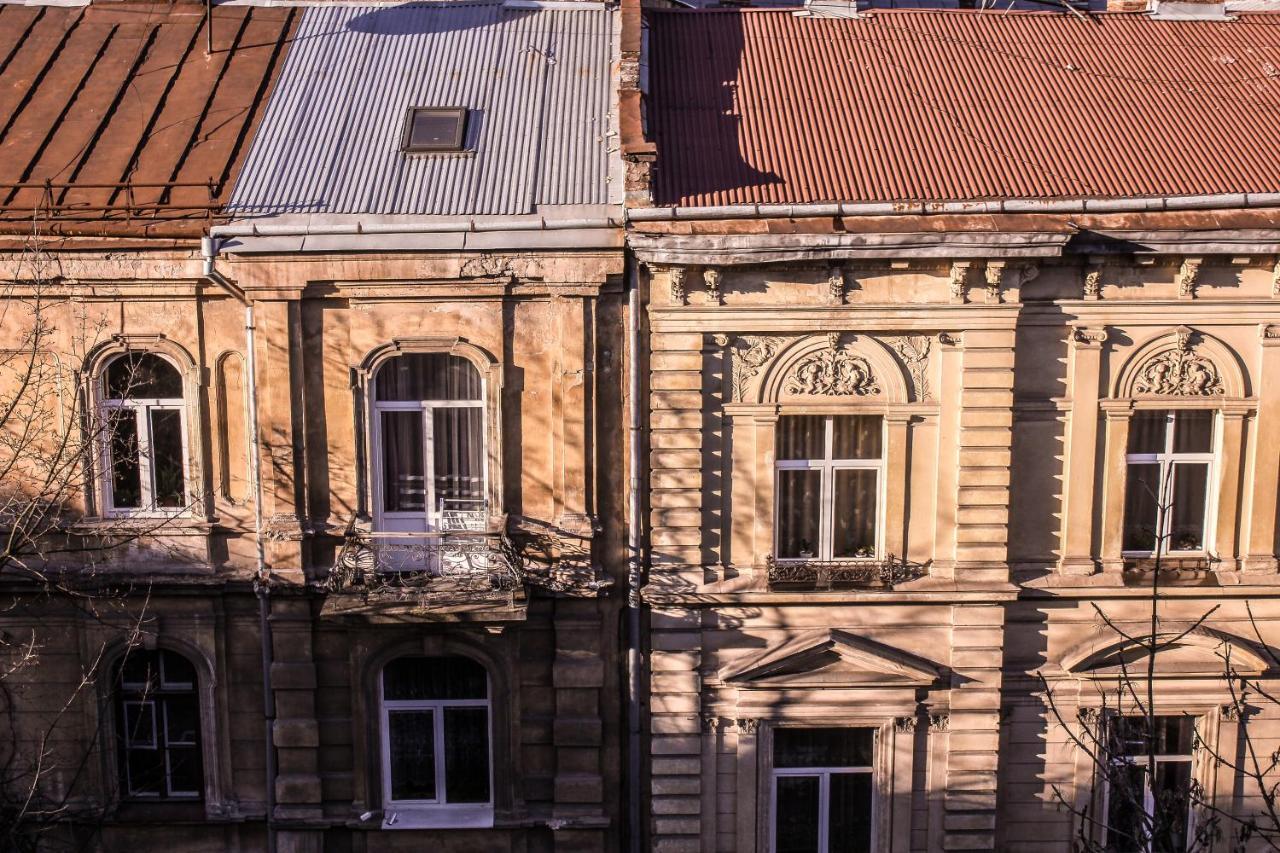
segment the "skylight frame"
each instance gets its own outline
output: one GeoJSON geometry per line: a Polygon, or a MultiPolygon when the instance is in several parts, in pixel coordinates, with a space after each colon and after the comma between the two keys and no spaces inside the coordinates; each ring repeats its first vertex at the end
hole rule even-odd
{"type": "Polygon", "coordinates": [[[403,124],[401,144],[401,152],[408,154],[436,154],[459,153],[465,151],[465,141],[469,112],[468,108],[459,106],[425,106],[417,105],[407,107],[403,124]],[[452,141],[413,145],[412,138],[415,117],[421,113],[432,113],[456,119],[455,133],[452,141]]]}

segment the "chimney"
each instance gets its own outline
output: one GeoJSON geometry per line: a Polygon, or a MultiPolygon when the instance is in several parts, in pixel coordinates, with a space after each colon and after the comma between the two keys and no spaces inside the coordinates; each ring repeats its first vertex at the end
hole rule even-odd
{"type": "Polygon", "coordinates": [[[1208,20],[1225,21],[1233,19],[1227,14],[1225,0],[1152,0],[1153,17],[1162,20],[1208,20]]]}

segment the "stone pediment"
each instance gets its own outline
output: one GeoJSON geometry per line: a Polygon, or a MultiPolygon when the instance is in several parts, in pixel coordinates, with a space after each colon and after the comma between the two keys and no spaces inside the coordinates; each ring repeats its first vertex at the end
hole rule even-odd
{"type": "Polygon", "coordinates": [[[942,675],[942,668],[931,662],[880,643],[837,629],[819,629],[799,635],[781,646],[756,657],[726,667],[720,674],[726,683],[749,688],[806,687],[850,688],[855,687],[921,687],[934,685],[942,675]]]}
{"type": "MultiPolygon", "coordinates": [[[[1159,644],[1156,659],[1155,673],[1159,677],[1224,677],[1229,669],[1235,675],[1256,675],[1268,669],[1268,662],[1263,653],[1247,640],[1202,625],[1180,629],[1170,626],[1156,633],[1159,644]]],[[[1130,677],[1145,677],[1147,662],[1147,648],[1152,634],[1131,634],[1129,638],[1121,638],[1112,630],[1078,646],[1064,657],[1062,664],[1065,670],[1079,676],[1103,678],[1119,677],[1127,672],[1130,677]]]]}

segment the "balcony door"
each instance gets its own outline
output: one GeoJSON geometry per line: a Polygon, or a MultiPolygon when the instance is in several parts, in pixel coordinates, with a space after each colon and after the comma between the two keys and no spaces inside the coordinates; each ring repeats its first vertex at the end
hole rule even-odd
{"type": "Polygon", "coordinates": [[[373,409],[375,477],[374,501],[376,533],[401,535],[407,545],[435,538],[411,535],[483,529],[487,517],[484,424],[483,382],[477,369],[466,359],[443,353],[402,354],[381,366],[376,376],[373,409]]]}

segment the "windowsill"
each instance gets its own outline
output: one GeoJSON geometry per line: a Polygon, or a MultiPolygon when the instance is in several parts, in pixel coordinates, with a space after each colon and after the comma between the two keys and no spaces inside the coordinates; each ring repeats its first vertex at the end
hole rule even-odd
{"type": "Polygon", "coordinates": [[[170,515],[112,515],[82,518],[68,525],[65,531],[72,534],[89,535],[105,535],[116,533],[123,535],[135,535],[152,532],[167,535],[207,535],[213,531],[214,525],[203,519],[181,514],[170,515]]]}
{"type": "Polygon", "coordinates": [[[494,824],[494,811],[492,805],[470,806],[423,806],[387,806],[384,810],[382,828],[392,830],[431,829],[477,829],[492,828],[494,824]]]}
{"type": "Polygon", "coordinates": [[[197,797],[187,799],[174,799],[166,800],[139,798],[132,798],[120,801],[113,816],[115,820],[123,822],[151,822],[155,821],[174,822],[202,822],[208,818],[205,802],[197,797]]]}

